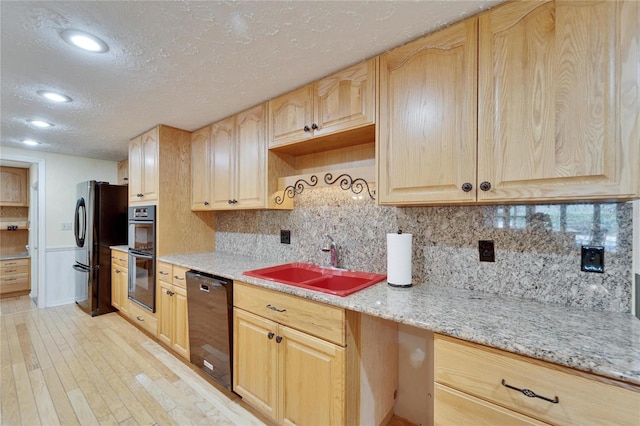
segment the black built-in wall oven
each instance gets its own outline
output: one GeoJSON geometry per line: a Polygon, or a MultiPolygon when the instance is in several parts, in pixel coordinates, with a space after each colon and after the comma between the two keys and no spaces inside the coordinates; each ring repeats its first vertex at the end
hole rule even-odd
{"type": "Polygon", "coordinates": [[[156,245],[155,206],[141,206],[129,207],[128,222],[129,273],[128,280],[128,298],[154,313],[155,311],[155,249],[156,245]]]}

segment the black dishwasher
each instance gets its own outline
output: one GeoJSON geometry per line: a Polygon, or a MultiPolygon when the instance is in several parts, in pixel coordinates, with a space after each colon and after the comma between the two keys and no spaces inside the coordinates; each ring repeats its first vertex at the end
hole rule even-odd
{"type": "Polygon", "coordinates": [[[233,281],[228,279],[215,276],[192,270],[186,273],[190,354],[190,361],[227,389],[232,390],[233,334],[233,281]]]}

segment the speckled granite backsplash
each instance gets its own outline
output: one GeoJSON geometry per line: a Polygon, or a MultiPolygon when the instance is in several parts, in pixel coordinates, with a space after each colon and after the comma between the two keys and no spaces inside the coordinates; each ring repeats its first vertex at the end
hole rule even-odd
{"type": "Polygon", "coordinates": [[[296,197],[294,211],[254,211],[218,212],[216,227],[216,250],[252,256],[272,257],[275,262],[299,261],[327,265],[330,256],[321,250],[328,242],[326,235],[331,235],[339,245],[340,266],[353,269],[386,274],[386,233],[400,230],[413,234],[413,284],[437,285],[513,295],[545,302],[624,313],[631,312],[632,226],[632,204],[628,203],[439,207],[399,208],[378,206],[367,197],[353,199],[353,194],[335,188],[320,188],[306,191],[296,197]],[[605,245],[605,273],[588,273],[580,271],[580,247],[584,245],[605,245]],[[478,262],[478,240],[494,240],[496,253],[496,263],[478,262]],[[291,245],[279,244],[280,229],[291,229],[291,245]]]}

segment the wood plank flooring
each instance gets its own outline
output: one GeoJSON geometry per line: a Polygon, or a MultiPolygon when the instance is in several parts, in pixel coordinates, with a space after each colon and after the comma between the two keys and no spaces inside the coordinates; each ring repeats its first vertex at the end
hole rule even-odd
{"type": "Polygon", "coordinates": [[[38,309],[28,296],[0,299],[0,425],[264,425],[237,396],[210,382],[156,342],[115,313],[91,318],[74,305],[43,309],[38,309]]]}

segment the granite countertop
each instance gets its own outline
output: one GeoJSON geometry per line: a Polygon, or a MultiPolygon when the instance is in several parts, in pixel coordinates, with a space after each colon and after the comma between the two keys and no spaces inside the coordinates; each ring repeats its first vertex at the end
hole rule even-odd
{"type": "Polygon", "coordinates": [[[28,253],[24,252],[25,253],[8,254],[0,256],[0,260],[22,259],[30,258],[30,256],[28,253]]]}
{"type": "Polygon", "coordinates": [[[158,260],[299,296],[447,335],[607,377],[640,385],[640,321],[632,315],[559,306],[513,297],[424,284],[406,288],[389,287],[385,281],[346,297],[336,296],[245,276],[243,271],[272,266],[278,262],[218,252],[205,253],[163,256],[158,260]]]}

